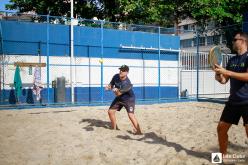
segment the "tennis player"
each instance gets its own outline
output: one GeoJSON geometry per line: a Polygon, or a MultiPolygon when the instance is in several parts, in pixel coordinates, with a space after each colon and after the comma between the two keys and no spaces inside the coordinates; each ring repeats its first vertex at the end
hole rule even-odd
{"type": "Polygon", "coordinates": [[[127,76],[129,72],[129,67],[126,65],[122,65],[119,69],[119,74],[115,74],[112,79],[110,83],[110,84],[105,87],[105,90],[112,90],[115,94],[116,96],[111,105],[108,111],[108,113],[111,123],[111,128],[114,129],[118,129],[115,115],[116,111],[120,111],[124,106],[128,114],[128,116],[133,125],[135,129],[134,135],[135,134],[142,134],[141,131],[139,124],[134,114],[135,104],[135,97],[134,93],[132,89],[132,85],[128,77],[127,76]]]}
{"type": "Polygon", "coordinates": [[[241,116],[243,119],[243,123],[245,127],[246,133],[248,139],[248,51],[247,47],[248,43],[248,35],[242,32],[238,32],[235,36],[233,40],[233,48],[237,53],[237,55],[231,58],[228,62],[226,69],[225,69],[218,65],[217,64],[214,70],[216,74],[215,78],[222,84],[226,84],[230,78],[230,94],[229,98],[221,115],[219,123],[217,127],[218,136],[220,151],[223,155],[227,154],[228,138],[228,131],[232,124],[238,125],[241,116]]]}

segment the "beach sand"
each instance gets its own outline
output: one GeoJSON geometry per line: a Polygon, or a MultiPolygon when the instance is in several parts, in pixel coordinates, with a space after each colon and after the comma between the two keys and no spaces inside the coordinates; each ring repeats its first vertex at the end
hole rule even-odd
{"type": "MultiPolygon", "coordinates": [[[[0,165],[83,165],[87,164],[92,165],[106,164],[121,165],[204,165],[211,164],[211,153],[218,152],[218,145],[216,127],[224,105],[222,104],[202,102],[189,102],[185,103],[174,103],[143,105],[136,105],[135,114],[140,124],[143,135],[132,135],[133,128],[129,120],[125,108],[116,113],[118,126],[121,130],[109,130],[110,124],[107,113],[108,106],[88,107],[89,106],[58,108],[50,108],[19,110],[0,110],[0,165]]],[[[242,154],[248,156],[248,143],[242,121],[238,125],[230,128],[229,135],[229,145],[228,152],[232,154],[242,154]]],[[[245,164],[248,164],[247,159],[245,164]]]]}

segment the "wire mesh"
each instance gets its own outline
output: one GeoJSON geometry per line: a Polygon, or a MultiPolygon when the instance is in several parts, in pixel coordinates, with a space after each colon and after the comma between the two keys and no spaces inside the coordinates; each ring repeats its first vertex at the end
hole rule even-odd
{"type": "MultiPolygon", "coordinates": [[[[211,69],[208,63],[208,52],[212,46],[217,45],[221,47],[223,53],[222,58],[222,64],[224,68],[232,55],[229,43],[231,36],[238,27],[233,26],[224,28],[208,29],[201,33],[197,32],[194,28],[190,30],[157,27],[153,26],[135,25],[116,22],[109,22],[101,20],[73,19],[62,17],[6,13],[1,22],[1,104],[16,104],[10,101],[13,96],[9,95],[14,91],[13,82],[13,77],[15,70],[14,62],[22,62],[45,63],[46,67],[41,68],[41,79],[43,86],[42,93],[42,104],[89,104],[110,102],[114,97],[113,93],[103,89],[111,80],[114,75],[119,73],[119,67],[124,64],[130,66],[130,71],[128,75],[133,85],[133,89],[137,100],[142,101],[158,101],[174,99],[176,100],[192,98],[227,98],[229,93],[229,84],[222,85],[214,80],[214,73],[211,69]],[[65,94],[57,93],[60,83],[64,84],[61,89],[65,94]],[[63,95],[62,103],[57,101],[58,95],[63,95]],[[15,33],[16,34],[5,38],[3,34],[15,33]],[[60,78],[64,79],[64,83],[60,82],[60,78]],[[15,30],[8,28],[15,26],[15,30]]],[[[41,105],[35,98],[36,96],[32,93],[34,74],[33,76],[34,67],[21,67],[21,76],[25,87],[23,87],[24,94],[21,100],[23,104],[41,105]],[[32,101],[27,101],[28,92],[32,101]]]]}

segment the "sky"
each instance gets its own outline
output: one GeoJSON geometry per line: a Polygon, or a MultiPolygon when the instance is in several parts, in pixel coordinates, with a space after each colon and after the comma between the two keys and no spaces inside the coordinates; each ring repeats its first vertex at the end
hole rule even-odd
{"type": "Polygon", "coordinates": [[[0,11],[9,11],[5,9],[5,4],[8,4],[9,2],[9,0],[0,0],[0,11]]]}

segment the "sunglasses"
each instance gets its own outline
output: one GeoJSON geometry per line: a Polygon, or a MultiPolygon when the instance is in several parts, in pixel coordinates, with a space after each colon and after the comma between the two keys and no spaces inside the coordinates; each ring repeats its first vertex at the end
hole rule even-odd
{"type": "Polygon", "coordinates": [[[243,39],[239,39],[235,38],[234,37],[233,42],[236,42],[238,40],[245,40],[243,39]]]}

